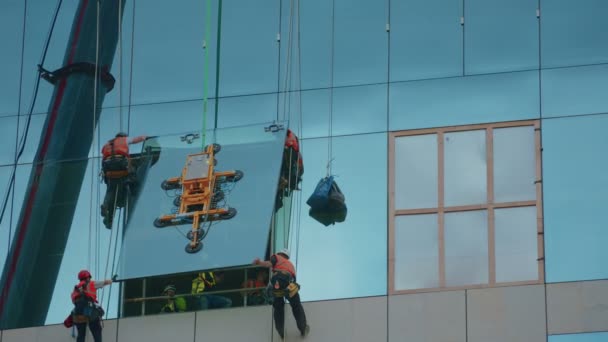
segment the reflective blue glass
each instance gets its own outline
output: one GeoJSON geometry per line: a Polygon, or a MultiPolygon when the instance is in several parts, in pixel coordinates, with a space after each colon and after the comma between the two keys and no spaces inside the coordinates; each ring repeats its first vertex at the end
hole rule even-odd
{"type": "MultiPolygon", "coordinates": [[[[6,210],[3,218],[0,224],[0,275],[4,267],[6,257],[10,246],[12,234],[12,199],[13,197],[11,192],[8,197],[8,201],[6,205],[6,210]]],[[[7,189],[13,170],[13,166],[4,166],[0,168],[0,204],[4,204],[7,193],[7,189]]]]}
{"type": "Polygon", "coordinates": [[[371,134],[333,138],[333,172],[337,177],[335,178],[346,198],[348,213],[346,220],[333,226],[326,227],[308,216],[309,207],[305,202],[313,191],[318,181],[326,175],[328,139],[307,139],[302,142],[305,171],[302,184],[300,220],[298,226],[293,228],[295,236],[299,228],[299,239],[292,240],[293,244],[299,246],[296,254],[293,250],[292,255],[297,254],[296,265],[298,269],[298,282],[303,284],[300,294],[305,301],[367,296],[386,295],[387,287],[387,169],[387,133],[371,134]],[[319,280],[319,266],[326,264],[329,260],[340,266],[333,268],[331,272],[323,272],[322,281],[319,280]],[[327,284],[348,284],[348,286],[327,286],[327,284]],[[362,281],[362,273],[368,281],[362,281]]]}
{"type": "Polygon", "coordinates": [[[605,171],[608,167],[608,163],[604,157],[608,140],[605,131],[608,126],[608,115],[562,118],[544,120],[542,125],[543,145],[543,172],[546,282],[575,281],[593,279],[603,279],[608,277],[608,272],[602,260],[608,259],[608,251],[605,247],[605,243],[608,239],[608,233],[605,228],[605,192],[600,189],[608,189],[608,180],[605,176],[605,171]]]}
{"type": "Polygon", "coordinates": [[[170,2],[161,0],[149,0],[135,2],[135,15],[133,53],[132,103],[138,104],[203,98],[205,79],[207,77],[208,97],[214,96],[217,29],[217,1],[211,1],[210,22],[207,26],[207,15],[206,2],[195,0],[179,0],[170,2]],[[206,27],[209,27],[207,47],[207,58],[203,47],[206,27]],[[207,74],[205,67],[206,63],[208,67],[207,74]]]}
{"type": "Polygon", "coordinates": [[[0,135],[2,143],[2,148],[0,151],[0,165],[6,165],[14,163],[15,156],[15,152],[17,129],[18,116],[14,115],[15,116],[0,117],[0,135]]]}
{"type": "Polygon", "coordinates": [[[0,2],[0,42],[2,42],[2,53],[0,53],[0,85],[0,116],[5,115],[13,115],[18,114],[21,60],[21,54],[23,38],[23,27],[25,11],[25,2],[21,0],[8,0],[0,2]]]}
{"type": "Polygon", "coordinates": [[[339,88],[335,88],[333,92],[332,135],[345,135],[349,134],[383,132],[387,130],[387,84],[363,86],[339,88]]]}
{"type": "MultiPolygon", "coordinates": [[[[322,0],[308,0],[299,2],[300,20],[300,45],[302,77],[302,88],[305,89],[331,87],[332,39],[332,1],[322,0]]],[[[283,7],[289,1],[283,0],[283,7]]]]}
{"type": "Polygon", "coordinates": [[[128,108],[121,107],[119,108],[104,108],[99,115],[99,121],[97,127],[92,137],[91,146],[89,157],[100,156],[101,154],[101,149],[108,140],[114,137],[117,132],[128,132],[129,125],[128,108]]]}
{"type": "MultiPolygon", "coordinates": [[[[69,299],[68,295],[69,289],[77,283],[77,273],[82,269],[89,269],[95,280],[111,279],[112,263],[117,263],[118,255],[113,256],[114,246],[118,232],[106,229],[103,225],[99,213],[99,208],[105,193],[105,185],[99,183],[97,176],[100,170],[100,159],[90,159],[85,172],[79,197],[75,208],[74,215],[66,246],[61,257],[61,263],[52,299],[49,308],[46,324],[54,324],[61,323],[65,318],[65,303],[69,299]]],[[[113,284],[111,292],[112,300],[109,304],[110,286],[105,287],[98,292],[98,299],[106,311],[107,318],[115,318],[120,284],[113,284]]],[[[118,241],[120,247],[120,239],[118,241]]]]}
{"type": "Polygon", "coordinates": [[[365,0],[334,0],[335,11],[334,16],[334,35],[333,86],[341,86],[387,82],[388,44],[388,34],[385,27],[388,22],[388,0],[371,1],[365,0]]]}
{"type": "Polygon", "coordinates": [[[316,90],[305,90],[301,92],[291,92],[288,96],[283,93],[279,94],[279,119],[284,120],[288,119],[290,128],[295,134],[302,138],[324,137],[329,135],[329,116],[331,104],[331,89],[318,89],[316,90]]]}
{"type": "MultiPolygon", "coordinates": [[[[25,144],[22,155],[19,159],[19,164],[30,163],[33,161],[37,152],[41,138],[42,132],[47,115],[45,114],[33,114],[31,118],[25,144]]],[[[19,117],[19,140],[21,140],[25,131],[27,126],[28,116],[23,115],[19,117]]]]}
{"type": "MultiPolygon", "coordinates": [[[[23,59],[23,77],[21,87],[22,94],[21,99],[21,113],[28,113],[33,96],[35,82],[38,77],[38,70],[37,66],[40,62],[47,36],[50,29],[57,3],[54,1],[40,0],[27,1],[24,54],[23,59]]],[[[64,1],[56,22],[43,67],[49,70],[56,70],[63,66],[64,57],[68,43],[72,25],[78,4],[76,1],[64,1]]],[[[34,109],[34,113],[47,113],[54,86],[41,79],[39,91],[34,109]]]]}
{"type": "Polygon", "coordinates": [[[608,341],[608,332],[597,332],[595,333],[580,333],[561,335],[552,335],[548,337],[548,342],[603,342],[608,341]]]}
{"type": "Polygon", "coordinates": [[[134,23],[133,18],[135,1],[129,1],[121,0],[125,4],[122,13],[122,23],[120,31],[119,42],[116,48],[115,54],[110,71],[115,78],[116,82],[113,90],[106,94],[103,104],[104,107],[117,106],[126,106],[129,102],[129,95],[133,89],[130,88],[131,72],[131,58],[133,51],[133,33],[134,23]]]}
{"type": "Polygon", "coordinates": [[[223,1],[221,36],[220,85],[220,96],[227,96],[276,92],[278,83],[278,50],[277,35],[280,31],[279,21],[280,15],[279,6],[280,2],[276,0],[255,1],[245,0],[223,1]]]}
{"type": "Polygon", "coordinates": [[[454,76],[461,76],[463,72],[463,28],[460,24],[460,18],[462,14],[462,1],[444,0],[403,0],[399,1],[392,1],[390,11],[391,16],[390,53],[390,81],[397,81],[454,76]]]}
{"type": "Polygon", "coordinates": [[[600,113],[608,112],[608,98],[606,90],[608,86],[608,64],[601,65],[569,68],[549,69],[542,70],[541,78],[542,86],[542,117],[548,117],[600,113]]]}
{"type": "Polygon", "coordinates": [[[194,210],[181,211],[174,199],[185,201],[184,181],[204,177],[208,171],[207,157],[200,156],[201,147],[182,141],[179,136],[169,136],[152,139],[146,144],[159,146],[160,154],[157,161],[146,172],[145,180],[132,195],[138,197],[137,202],[131,210],[121,253],[118,275],[122,280],[164,274],[170,274],[248,265],[257,257],[263,257],[266,248],[276,194],[286,131],[266,132],[263,124],[240,128],[219,130],[216,142],[222,147],[214,157],[217,162],[214,172],[242,171],[243,176],[235,181],[219,176],[215,183],[223,195],[214,207],[218,210],[234,208],[234,214],[228,216],[228,211],[217,213],[223,217],[209,222],[203,215],[200,227],[204,232],[202,238],[202,249],[195,252],[186,252],[185,247],[190,245],[186,234],[193,229],[192,216],[183,215],[194,210]],[[177,187],[169,190],[161,188],[163,182],[176,182],[177,187]],[[181,179],[170,180],[180,175],[186,162],[187,170],[181,179]],[[196,153],[199,157],[187,157],[196,153]],[[167,224],[159,224],[159,218],[167,224]]]}
{"type": "Polygon", "coordinates": [[[474,76],[433,80],[415,81],[390,84],[389,130],[397,130],[458,125],[489,122],[510,121],[535,118],[539,118],[539,103],[538,88],[539,80],[537,71],[528,71],[510,73],[474,76]]]}
{"type": "Polygon", "coordinates": [[[219,99],[218,122],[218,127],[228,127],[239,126],[269,122],[277,119],[277,93],[269,94],[246,96],[223,98],[219,99]]]}
{"type": "Polygon", "coordinates": [[[608,2],[601,0],[552,0],[550,1],[541,1],[541,40],[542,44],[541,59],[541,64],[543,68],[562,66],[572,66],[577,65],[608,62],[608,45],[605,38],[608,34],[608,22],[605,17],[608,12],[608,2]]]}
{"type": "Polygon", "coordinates": [[[525,70],[538,68],[539,39],[538,34],[538,20],[536,16],[537,1],[521,0],[465,0],[465,73],[470,74],[525,70]]]}
{"type": "MultiPolygon", "coordinates": [[[[150,136],[190,132],[197,129],[202,131],[203,127],[203,100],[189,101],[146,105],[140,105],[131,107],[131,111],[129,119],[129,133],[133,136],[143,135],[150,136]]],[[[208,106],[207,121],[207,128],[212,128],[214,120],[214,101],[210,100],[207,105],[208,106]]]]}

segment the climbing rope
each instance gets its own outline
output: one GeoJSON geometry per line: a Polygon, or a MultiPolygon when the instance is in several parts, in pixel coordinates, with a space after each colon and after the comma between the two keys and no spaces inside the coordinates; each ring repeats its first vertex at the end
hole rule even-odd
{"type": "Polygon", "coordinates": [[[206,0],[206,9],[205,30],[204,34],[205,36],[203,45],[204,53],[204,70],[203,81],[204,85],[203,94],[203,112],[202,135],[202,140],[201,149],[205,148],[206,142],[207,123],[208,101],[208,92],[209,70],[209,60],[208,45],[210,40],[209,36],[210,32],[211,12],[211,0],[206,0]]]}

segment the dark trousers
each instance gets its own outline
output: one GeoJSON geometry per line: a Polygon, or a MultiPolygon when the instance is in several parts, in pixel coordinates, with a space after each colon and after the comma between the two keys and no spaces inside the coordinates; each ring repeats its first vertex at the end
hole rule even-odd
{"type": "MultiPolygon", "coordinates": [[[[88,323],[88,324],[94,340],[94,342],[102,342],[102,332],[101,321],[98,319],[95,320],[88,323]]],[[[87,323],[75,323],[78,333],[77,342],[84,342],[86,335],[86,329],[87,323]]]]}
{"type": "MultiPolygon", "coordinates": [[[[292,298],[286,297],[290,304],[298,328],[301,333],[304,334],[307,323],[306,316],[303,307],[301,303],[299,294],[295,294],[292,298]]],[[[280,336],[283,337],[284,327],[284,307],[285,303],[282,297],[274,298],[273,304],[274,310],[274,316],[275,326],[280,336]]]]}

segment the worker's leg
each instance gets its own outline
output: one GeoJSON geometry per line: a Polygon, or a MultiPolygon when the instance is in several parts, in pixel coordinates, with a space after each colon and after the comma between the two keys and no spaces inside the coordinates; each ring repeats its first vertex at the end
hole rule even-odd
{"type": "Polygon", "coordinates": [[[112,223],[115,207],[115,202],[117,194],[118,188],[118,183],[119,183],[117,179],[107,179],[107,189],[102,207],[102,216],[104,216],[104,223],[108,229],[112,227],[112,223]]]}
{"type": "Polygon", "coordinates": [[[86,322],[84,323],[75,323],[78,335],[77,338],[77,342],[83,342],[85,341],[86,333],[86,328],[87,324],[86,322]]]}
{"type": "Polygon", "coordinates": [[[206,295],[203,295],[199,297],[199,310],[207,310],[209,307],[209,303],[208,299],[206,295]]]}
{"type": "Polygon", "coordinates": [[[89,328],[93,337],[94,341],[95,342],[102,342],[102,331],[101,322],[100,318],[90,322],[89,324],[89,328]]]}
{"type": "Polygon", "coordinates": [[[300,297],[297,292],[293,297],[287,299],[288,300],[292,309],[293,314],[297,324],[297,326],[303,337],[306,333],[307,321],[306,317],[305,312],[301,303],[300,297]]]}
{"type": "Polygon", "coordinates": [[[214,295],[207,295],[207,298],[209,302],[209,307],[212,308],[224,308],[229,307],[232,305],[232,301],[228,298],[222,296],[214,295]]]}
{"type": "Polygon", "coordinates": [[[273,304],[274,312],[274,317],[275,327],[281,338],[284,338],[284,301],[283,297],[278,297],[280,298],[274,298],[273,304]]]}

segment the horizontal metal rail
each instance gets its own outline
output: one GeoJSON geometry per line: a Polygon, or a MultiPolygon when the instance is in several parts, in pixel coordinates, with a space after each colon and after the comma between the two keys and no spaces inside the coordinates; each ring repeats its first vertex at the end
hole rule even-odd
{"type": "Polygon", "coordinates": [[[259,287],[257,288],[247,288],[227,290],[204,292],[197,294],[177,294],[171,297],[169,296],[157,296],[151,297],[131,298],[123,300],[125,303],[142,302],[156,300],[163,300],[172,299],[180,297],[198,297],[204,295],[229,294],[227,293],[240,293],[247,292],[245,293],[261,291],[266,289],[266,287],[259,287]]]}

